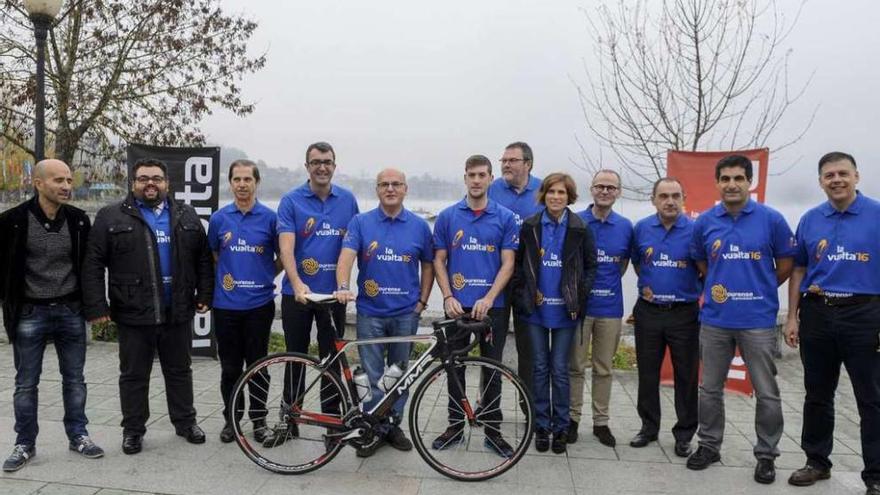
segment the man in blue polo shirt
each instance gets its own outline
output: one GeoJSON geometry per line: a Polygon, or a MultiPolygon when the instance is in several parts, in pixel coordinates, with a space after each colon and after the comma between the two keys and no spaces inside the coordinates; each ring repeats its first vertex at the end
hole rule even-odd
{"type": "MultiPolygon", "coordinates": [[[[223,400],[226,423],[220,434],[221,442],[228,443],[234,440],[232,422],[235,414],[240,419],[244,411],[233,411],[230,402],[233,387],[245,368],[267,354],[271,325],[275,315],[274,292],[274,280],[276,273],[275,256],[277,249],[276,213],[256,199],[256,190],[261,178],[257,165],[248,159],[233,161],[229,168],[229,183],[235,201],[211,215],[208,231],[208,241],[216,263],[213,309],[216,336],[221,367],[221,395],[223,400]]],[[[266,440],[266,387],[259,387],[252,383],[250,391],[249,418],[253,421],[255,438],[260,442],[266,440]]]]}
{"type": "MultiPolygon", "coordinates": [[[[525,219],[541,211],[541,207],[537,201],[537,194],[541,184],[541,179],[532,175],[534,159],[532,149],[527,143],[519,141],[510,144],[506,147],[500,160],[502,176],[491,183],[488,192],[489,198],[513,212],[518,229],[525,219]]],[[[517,355],[517,372],[528,390],[532,391],[533,374],[532,349],[528,334],[528,323],[519,315],[513,312],[514,333],[517,355]]],[[[511,311],[511,298],[507,297],[502,318],[510,319],[511,311]]]]}
{"type": "Polygon", "coordinates": [[[691,254],[704,278],[704,302],[701,312],[701,332],[700,341],[703,370],[699,401],[699,448],[687,461],[688,469],[701,470],[719,460],[724,428],[724,385],[735,349],[739,347],[756,391],[757,403],[755,420],[757,440],[753,453],[758,460],[754,473],[756,482],[767,484],[775,482],[775,458],[780,454],[777,446],[783,431],[783,419],[774,359],[778,305],[777,289],[790,275],[796,250],[796,241],[782,214],[751,199],[749,191],[753,174],[751,160],[741,155],[730,155],[720,160],[715,167],[716,186],[721,198],[721,203],[701,214],[695,223],[691,254]]]}
{"type": "MultiPolygon", "coordinates": [[[[512,276],[519,231],[513,212],[488,197],[487,190],[492,180],[492,164],[486,156],[475,155],[466,159],[464,179],[468,195],[459,202],[443,210],[435,223],[433,242],[435,249],[434,268],[438,284],[443,295],[445,315],[453,318],[468,314],[477,319],[481,319],[488,315],[492,325],[492,337],[490,341],[480,340],[480,352],[482,356],[501,361],[510,319],[505,312],[506,297],[503,290],[512,276]]],[[[463,416],[458,406],[462,396],[449,381],[449,427],[433,441],[433,449],[446,449],[465,441],[463,416]]],[[[503,418],[498,407],[479,415],[484,424],[484,446],[504,457],[511,457],[513,450],[500,433],[499,423],[503,418]]],[[[481,398],[483,404],[497,403],[501,392],[500,377],[482,376],[484,393],[481,398]]],[[[468,345],[468,336],[448,342],[453,349],[468,345]]],[[[464,386],[466,377],[461,373],[459,378],[464,386]]]]}
{"type": "MultiPolygon", "coordinates": [[[[316,142],[307,147],[305,167],[309,175],[307,182],[287,193],[282,199],[278,208],[277,228],[279,240],[279,255],[285,274],[282,285],[282,321],[287,351],[308,353],[313,321],[316,325],[319,356],[323,358],[333,352],[333,338],[343,336],[345,325],[345,304],[336,304],[328,311],[324,308],[315,308],[306,304],[305,295],[311,293],[331,294],[336,288],[336,264],[348,224],[359,211],[356,200],[351,192],[331,182],[337,165],[335,151],[328,142],[316,142]]],[[[271,447],[295,434],[295,425],[282,425],[284,430],[267,438],[263,445],[271,447]]],[[[331,399],[325,406],[325,412],[333,412],[335,402],[331,399]]],[[[285,387],[285,391],[298,390],[302,383],[293,388],[285,387]]]]}
{"type": "Polygon", "coordinates": [[[802,447],[807,457],[806,466],[792,473],[788,483],[805,487],[830,476],[834,425],[834,401],[841,365],[845,365],[851,380],[861,422],[861,450],[865,467],[861,474],[869,495],[880,495],[880,357],[878,341],[878,322],[880,318],[880,219],[880,202],[862,195],[856,188],[859,180],[855,159],[847,153],[834,152],[824,155],[819,162],[819,182],[829,201],[810,210],[801,218],[797,231],[798,250],[789,286],[789,313],[786,326],[786,343],[795,348],[800,341],[806,394],[803,413],[802,447]]]}
{"type": "Polygon", "coordinates": [[[701,289],[698,271],[688,252],[693,230],[693,223],[682,211],[685,195],[680,182],[674,178],[661,178],[654,183],[651,199],[657,212],[641,220],[634,227],[632,254],[633,266],[638,276],[638,299],[634,309],[636,355],[639,375],[637,409],[642,422],[640,432],[629,442],[632,447],[640,448],[657,439],[660,426],[661,412],[659,388],[661,366],[668,345],[674,372],[676,423],[671,430],[675,439],[674,451],[680,458],[690,455],[690,442],[697,428],[698,414],[699,326],[699,308],[697,302],[701,289]]]}
{"type": "Polygon", "coordinates": [[[612,383],[613,357],[618,347],[622,325],[623,305],[621,278],[628,266],[631,248],[632,222],[612,210],[613,206],[621,192],[621,182],[619,174],[612,170],[603,169],[596,172],[592,180],[591,189],[593,204],[578,214],[591,229],[596,241],[598,267],[595,279],[587,301],[586,315],[580,333],[575,336],[570,362],[571,420],[567,437],[568,443],[575,443],[578,438],[578,428],[582,414],[585,376],[588,354],[591,350],[591,364],[593,433],[604,446],[615,447],[616,440],[609,427],[609,408],[612,383]]]}
{"type": "MultiPolygon", "coordinates": [[[[404,208],[403,201],[407,192],[406,176],[400,170],[386,169],[378,173],[376,189],[380,204],[376,209],[356,216],[348,225],[337,267],[337,298],[342,304],[355,299],[349,284],[355,258],[358,262],[357,323],[357,339],[413,335],[417,332],[421,312],[426,308],[434,278],[432,263],[434,256],[430,228],[426,221],[404,208]]],[[[409,359],[411,343],[362,345],[358,347],[362,366],[372,384],[372,399],[364,405],[364,411],[371,411],[384,395],[377,385],[387,365],[395,364],[405,369],[409,359]]],[[[357,456],[369,457],[386,442],[398,450],[408,451],[413,447],[399,426],[406,399],[405,394],[394,405],[390,421],[380,425],[376,442],[357,450],[357,456]]]]}

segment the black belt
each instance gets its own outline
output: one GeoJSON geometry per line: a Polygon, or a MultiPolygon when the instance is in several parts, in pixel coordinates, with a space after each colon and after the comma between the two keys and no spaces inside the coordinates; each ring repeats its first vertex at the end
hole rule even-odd
{"type": "Polygon", "coordinates": [[[26,304],[51,306],[61,304],[73,303],[81,301],[81,295],[79,291],[62,296],[53,298],[23,298],[22,302],[26,304]]]}
{"type": "Polygon", "coordinates": [[[820,301],[828,306],[848,306],[865,304],[880,301],[880,295],[854,295],[842,297],[826,296],[826,295],[809,292],[803,295],[804,299],[820,301]]]}
{"type": "Polygon", "coordinates": [[[669,311],[678,308],[695,305],[697,301],[678,301],[667,303],[658,303],[646,300],[646,299],[640,297],[640,301],[652,306],[656,308],[656,309],[669,311]]]}

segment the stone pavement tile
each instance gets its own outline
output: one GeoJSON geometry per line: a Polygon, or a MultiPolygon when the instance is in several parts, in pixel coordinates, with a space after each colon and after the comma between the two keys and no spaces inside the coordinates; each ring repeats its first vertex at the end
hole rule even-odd
{"type": "Polygon", "coordinates": [[[259,495],[283,495],[298,494],[321,495],[355,494],[360,495],[416,495],[420,493],[421,482],[418,478],[391,476],[381,472],[369,473],[339,473],[327,474],[323,468],[317,471],[297,476],[289,476],[277,475],[267,480],[258,491],[259,495]]]}
{"type": "Polygon", "coordinates": [[[833,467],[834,472],[843,472],[848,471],[860,473],[864,468],[864,461],[860,455],[832,454],[830,457],[833,467]]]}
{"type": "Polygon", "coordinates": [[[518,485],[506,483],[502,481],[505,474],[487,481],[470,483],[463,483],[448,479],[440,480],[430,479],[422,480],[419,495],[447,495],[451,494],[462,495],[532,495],[536,494],[545,495],[575,495],[575,487],[550,487],[533,484],[524,484],[518,485]]]}
{"type": "Polygon", "coordinates": [[[565,455],[556,455],[555,457],[533,456],[525,456],[512,469],[492,480],[500,483],[518,486],[530,485],[535,487],[558,488],[573,488],[570,465],[565,455]]]}
{"type": "Polygon", "coordinates": [[[81,486],[66,484],[51,483],[44,486],[35,492],[35,495],[94,495],[101,489],[93,486],[81,486]]]}
{"type": "Polygon", "coordinates": [[[666,463],[672,462],[657,442],[653,442],[646,446],[641,448],[635,448],[628,446],[629,438],[621,443],[619,438],[619,443],[616,449],[620,460],[625,461],[645,462],[666,463]]]}
{"type": "Polygon", "coordinates": [[[704,495],[708,493],[755,495],[774,495],[779,494],[802,495],[861,495],[865,488],[853,489],[849,480],[843,481],[834,477],[823,484],[806,488],[789,486],[786,481],[791,471],[778,472],[776,484],[762,485],[753,481],[753,467],[743,468],[731,468],[715,465],[704,471],[691,471],[682,466],[671,467],[667,464],[656,464],[601,461],[573,461],[572,468],[576,492],[583,495],[606,494],[639,494],[704,495]]]}
{"type": "Polygon", "coordinates": [[[102,489],[95,495],[155,495],[155,494],[147,492],[121,490],[113,489],[102,489]]]}
{"type": "Polygon", "coordinates": [[[613,460],[618,460],[618,455],[615,449],[601,444],[592,434],[591,430],[585,432],[583,426],[580,427],[580,436],[578,442],[567,446],[567,455],[571,458],[613,460]]]}
{"type": "Polygon", "coordinates": [[[9,474],[3,474],[0,478],[0,495],[20,495],[36,493],[40,488],[46,485],[46,483],[39,481],[35,481],[24,479],[16,479],[8,478],[9,474]]]}
{"type": "Polygon", "coordinates": [[[400,452],[389,446],[383,446],[371,457],[364,459],[358,469],[358,473],[371,473],[378,472],[403,477],[432,478],[437,479],[445,477],[430,467],[418,454],[415,450],[407,452],[400,452]]]}

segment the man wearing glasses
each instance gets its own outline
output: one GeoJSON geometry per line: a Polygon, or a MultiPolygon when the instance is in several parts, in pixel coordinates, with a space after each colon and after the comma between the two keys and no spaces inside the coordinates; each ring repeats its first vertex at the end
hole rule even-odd
{"type": "MultiPolygon", "coordinates": [[[[331,294],[336,288],[336,269],[343,238],[349,223],[359,211],[356,199],[350,191],[332,183],[336,168],[335,151],[328,142],[316,142],[307,147],[304,165],[310,177],[305,183],[287,193],[279,203],[277,223],[280,257],[285,273],[282,285],[282,322],[287,352],[308,353],[313,321],[316,323],[319,354],[322,358],[335,351],[332,347],[334,337],[343,335],[345,327],[345,304],[334,304],[329,313],[306,305],[305,295],[310,293],[331,294]],[[333,334],[334,325],[338,335],[333,334]]],[[[295,426],[284,424],[281,431],[273,430],[263,443],[268,447],[273,447],[296,435],[295,426]]],[[[334,404],[328,402],[328,406],[331,410],[334,404]]]]}
{"type": "MultiPolygon", "coordinates": [[[[541,183],[541,179],[532,175],[533,161],[533,153],[531,148],[526,142],[514,142],[507,146],[500,161],[502,173],[501,177],[492,182],[488,190],[489,199],[511,210],[514,214],[517,229],[519,229],[525,219],[539,212],[541,208],[537,201],[537,193],[541,183]]],[[[532,352],[528,334],[528,323],[517,314],[513,314],[513,320],[518,366],[517,373],[526,385],[527,389],[532,390],[533,373],[532,352]]],[[[509,321],[511,312],[511,297],[507,297],[502,318],[509,321]]]]}
{"type": "Polygon", "coordinates": [[[590,190],[594,203],[578,214],[592,230],[596,242],[598,267],[595,280],[587,302],[586,316],[583,322],[580,335],[576,336],[570,361],[571,415],[567,443],[575,443],[578,437],[578,428],[582,413],[585,375],[588,352],[592,348],[591,355],[593,433],[604,446],[615,447],[616,440],[609,427],[609,407],[612,382],[612,361],[619,343],[623,317],[622,276],[628,267],[633,229],[630,221],[612,210],[614,204],[621,193],[621,180],[619,174],[612,170],[600,170],[594,175],[590,190]]]}
{"type": "MultiPolygon", "coordinates": [[[[342,304],[356,299],[349,285],[353,265],[356,258],[358,263],[357,300],[357,339],[414,335],[417,331],[421,312],[426,308],[434,277],[432,262],[434,257],[431,229],[426,221],[404,208],[403,201],[407,192],[406,177],[400,170],[386,169],[378,173],[376,189],[380,204],[378,208],[356,216],[349,224],[338,263],[336,297],[342,304]]],[[[378,384],[386,366],[396,365],[405,370],[410,356],[411,343],[358,345],[362,366],[371,383],[372,399],[364,404],[364,411],[371,411],[384,395],[378,384]]],[[[412,450],[412,445],[399,426],[407,396],[405,393],[394,405],[390,421],[379,425],[375,442],[357,450],[358,457],[368,457],[386,443],[401,451],[412,450]]]]}
{"type": "Polygon", "coordinates": [[[91,324],[114,321],[118,328],[120,367],[120,400],[122,409],[123,453],[130,454],[140,453],[149,415],[149,383],[154,357],[157,351],[164,376],[169,416],[177,434],[196,444],[205,443],[205,434],[196,423],[196,412],[193,406],[193,388],[191,364],[192,321],[195,312],[204,313],[210,309],[213,293],[213,263],[211,251],[200,219],[191,206],[168,198],[167,166],[159,159],[145,158],[134,164],[131,194],[121,202],[104,207],[98,212],[89,240],[83,268],[83,295],[85,316],[91,324]],[[109,283],[105,285],[105,268],[109,274],[109,283]],[[105,295],[105,287],[109,294],[109,306],[105,295]]]}

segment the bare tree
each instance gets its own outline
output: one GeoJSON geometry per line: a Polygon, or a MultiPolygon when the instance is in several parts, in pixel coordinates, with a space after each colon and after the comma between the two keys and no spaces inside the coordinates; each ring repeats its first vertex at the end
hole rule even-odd
{"type": "Polygon", "coordinates": [[[788,76],[788,61],[791,50],[784,50],[782,46],[799,16],[803,1],[788,19],[773,0],[665,0],[660,4],[643,0],[618,0],[613,4],[604,4],[586,14],[596,40],[597,74],[587,70],[588,84],[578,89],[588,130],[611,156],[598,158],[580,140],[582,165],[589,171],[616,163],[626,175],[625,188],[628,197],[643,198],[649,193],[651,182],[666,175],[666,150],[744,149],[771,146],[777,152],[798,141],[810,126],[816,110],[800,130],[778,140],[775,136],[787,111],[804,94],[810,80],[792,90],[788,76]]]}
{"type": "MultiPolygon", "coordinates": [[[[248,54],[247,45],[256,27],[254,21],[222,12],[219,0],[68,0],[50,32],[47,50],[47,143],[54,143],[55,155],[71,164],[77,150],[85,151],[97,160],[117,158],[124,142],[138,141],[162,145],[197,145],[205,141],[197,125],[203,117],[220,107],[240,116],[252,113],[253,105],[241,99],[241,81],[244,75],[257,71],[265,64],[265,56],[248,54]]],[[[32,25],[19,0],[0,0],[0,93],[8,96],[0,102],[0,122],[7,122],[1,137],[32,154],[35,52],[32,25]]]]}

